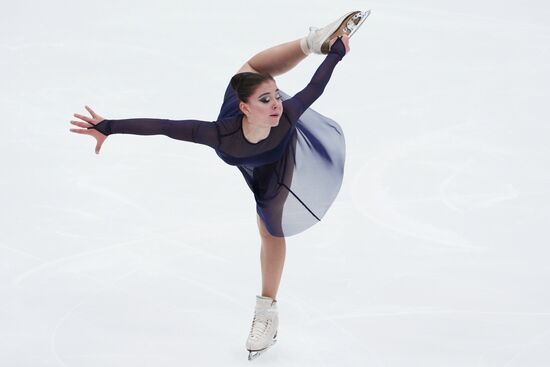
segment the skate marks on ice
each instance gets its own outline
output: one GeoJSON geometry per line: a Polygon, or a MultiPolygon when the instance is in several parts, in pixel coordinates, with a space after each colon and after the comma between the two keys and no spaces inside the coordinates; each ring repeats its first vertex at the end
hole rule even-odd
{"type": "MultiPolygon", "coordinates": [[[[115,243],[114,244],[95,249],[57,258],[53,260],[49,260],[24,252],[21,254],[41,261],[41,264],[26,270],[15,277],[11,282],[11,286],[15,288],[21,288],[23,282],[32,277],[37,275],[41,272],[53,269],[60,269],[62,264],[68,264],[64,267],[68,269],[72,268],[79,269],[82,264],[72,265],[71,263],[80,263],[95,256],[114,256],[119,250],[122,254],[128,263],[130,254],[123,248],[140,244],[152,244],[161,241],[168,241],[175,237],[186,235],[200,235],[202,229],[186,229],[167,231],[152,233],[145,237],[141,235],[139,238],[115,243]]],[[[179,252],[191,252],[218,262],[228,262],[229,260],[223,257],[217,255],[197,246],[182,242],[178,242],[179,252]]],[[[15,252],[20,253],[22,252],[7,246],[1,246],[15,252]]],[[[140,261],[140,257],[135,254],[136,261],[140,261]]],[[[83,275],[77,270],[74,271],[80,276],[83,275]]]]}
{"type": "MultiPolygon", "coordinates": [[[[447,177],[442,180],[438,190],[439,194],[438,197],[445,206],[456,212],[465,212],[464,207],[473,208],[487,208],[508,200],[516,200],[519,196],[519,192],[513,185],[508,183],[503,187],[496,189],[501,191],[486,193],[458,194],[452,190],[453,184],[463,175],[473,174],[473,171],[468,169],[475,163],[474,158],[468,158],[467,161],[454,167],[449,165],[451,172],[447,177]]],[[[406,202],[409,203],[416,201],[414,198],[406,202]]],[[[426,199],[420,199],[422,202],[426,199]]]]}
{"type": "MultiPolygon", "coordinates": [[[[326,313],[316,302],[308,298],[296,297],[290,292],[285,298],[284,306],[281,310],[285,320],[279,331],[278,339],[280,344],[275,350],[268,352],[268,354],[277,352],[281,362],[287,362],[291,365],[325,366],[330,367],[338,365],[345,366],[367,366],[378,367],[387,366],[382,355],[377,352],[376,348],[369,348],[362,337],[358,337],[362,332],[355,332],[339,320],[326,313]]],[[[260,358],[271,357],[266,355],[260,358]]]]}
{"type": "Polygon", "coordinates": [[[125,195],[119,192],[114,191],[93,181],[91,177],[81,176],[74,179],[75,183],[74,184],[76,188],[84,192],[88,193],[93,194],[99,197],[103,197],[111,202],[115,201],[130,207],[134,210],[138,211],[142,214],[146,214],[149,212],[135,200],[130,199],[125,195]]]}
{"type": "MultiPolygon", "coordinates": [[[[75,329],[75,322],[80,323],[87,307],[93,310],[98,301],[106,299],[106,294],[120,294],[122,298],[129,299],[136,296],[136,292],[128,293],[119,282],[134,275],[143,276],[143,271],[153,267],[157,268],[154,273],[159,274],[166,273],[166,250],[159,249],[159,243],[173,242],[177,239],[177,245],[165,246],[171,251],[172,259],[182,253],[195,255],[209,262],[226,263],[228,260],[192,244],[178,241],[188,235],[192,238],[200,238],[202,229],[181,229],[170,231],[149,232],[130,240],[117,242],[66,256],[59,256],[55,259],[47,258],[6,246],[1,247],[14,252],[12,258],[24,256],[26,267],[22,271],[13,275],[10,284],[16,293],[34,295],[36,285],[34,280],[41,284],[47,279],[57,279],[67,283],[69,291],[60,298],[52,297],[44,300],[43,307],[44,318],[41,323],[48,326],[48,334],[44,340],[44,345],[49,346],[50,356],[55,358],[59,365],[69,366],[74,359],[86,358],[136,358],[143,355],[116,353],[110,354],[94,353],[98,348],[83,347],[82,351],[66,350],[68,330],[75,329]],[[143,255],[141,248],[138,253],[130,248],[139,245],[150,247],[153,257],[143,255]],[[77,282],[83,284],[77,292],[70,291],[77,282]],[[62,335],[61,344],[58,335],[62,335]]],[[[227,294],[203,281],[189,277],[184,274],[170,274],[171,278],[186,282],[184,288],[189,286],[231,301],[243,310],[250,306],[237,301],[233,295],[227,294]]],[[[57,208],[53,213],[82,217],[82,222],[90,225],[89,213],[68,208],[57,208]]],[[[164,360],[170,356],[157,355],[146,355],[153,360],[164,360]]],[[[180,312],[197,312],[197,310],[187,310],[176,304],[171,305],[180,312]]],[[[169,299],[162,297],[162,303],[153,307],[167,306],[171,304],[169,299]]],[[[49,212],[48,205],[36,205],[49,212]]],[[[58,283],[55,288],[63,290],[64,284],[58,283]]],[[[38,354],[31,358],[47,358],[38,354]]],[[[86,334],[89,338],[94,335],[86,334]]]]}
{"type": "MultiPolygon", "coordinates": [[[[151,236],[151,238],[141,238],[137,240],[124,241],[110,246],[98,248],[58,258],[54,260],[47,260],[36,266],[31,268],[20,274],[12,281],[12,286],[16,288],[21,287],[21,283],[26,279],[49,268],[57,268],[61,264],[88,257],[107,251],[111,251],[120,247],[129,246],[137,243],[160,238],[158,236],[151,236]]],[[[148,215],[148,212],[134,200],[132,200],[123,195],[91,182],[92,180],[88,177],[81,177],[73,180],[74,186],[86,193],[92,193],[98,197],[103,197],[109,202],[117,202],[129,207],[143,215],[148,215]]],[[[88,212],[73,208],[64,208],[56,206],[35,204],[33,208],[49,209],[49,213],[60,212],[65,215],[70,214],[72,217],[76,215],[83,218],[82,223],[93,223],[95,216],[88,212]]],[[[81,237],[81,235],[59,231],[58,234],[67,237],[81,237]]],[[[164,235],[159,236],[164,239],[164,235]]]]}
{"type": "Polygon", "coordinates": [[[550,345],[550,330],[547,326],[550,319],[550,312],[512,312],[470,311],[454,309],[430,309],[426,307],[424,311],[421,308],[391,312],[354,312],[315,319],[311,322],[325,324],[330,320],[349,325],[358,325],[356,338],[359,339],[365,328],[372,330],[366,335],[372,339],[365,344],[370,345],[368,353],[378,352],[377,359],[385,361],[379,365],[407,366],[420,364],[431,365],[425,355],[411,354],[411,350],[423,350],[430,345],[437,346],[438,352],[431,351],[431,358],[439,355],[449,359],[452,354],[464,361],[464,365],[483,366],[543,366],[548,359],[548,349],[550,345]],[[488,330],[481,330],[479,325],[493,325],[497,330],[510,327],[520,332],[513,335],[511,330],[507,335],[495,334],[487,338],[488,330]],[[400,336],[384,334],[388,328],[400,329],[400,336]],[[437,332],[443,323],[448,326],[445,333],[437,332]],[[381,334],[377,340],[371,336],[376,332],[381,334]],[[529,320],[525,329],[522,320],[529,320]],[[476,330],[480,330],[480,334],[473,336],[476,330]],[[397,352],[398,356],[387,354],[397,352]]]}
{"type": "Polygon", "coordinates": [[[159,238],[153,236],[149,238],[142,238],[135,240],[124,241],[108,246],[96,249],[58,258],[54,260],[50,260],[42,259],[42,263],[21,273],[12,280],[12,287],[17,288],[21,288],[23,282],[34,276],[36,276],[41,272],[53,269],[59,270],[61,264],[70,264],[71,262],[75,262],[99,254],[110,252],[112,252],[118,248],[122,247],[131,246],[142,242],[153,241],[159,238]]]}
{"type": "Polygon", "coordinates": [[[478,356],[477,363],[478,366],[497,366],[501,367],[545,365],[544,361],[548,362],[548,350],[550,350],[550,329],[546,329],[541,332],[535,334],[520,343],[507,344],[487,349],[478,356]]]}
{"type": "MultiPolygon", "coordinates": [[[[86,316],[89,309],[95,309],[96,305],[103,300],[112,297],[113,291],[119,292],[121,299],[138,300],[141,296],[132,291],[129,292],[117,285],[120,281],[133,275],[140,276],[141,269],[134,269],[112,280],[110,284],[92,292],[69,308],[56,322],[50,338],[50,348],[51,352],[62,366],[71,366],[80,361],[105,361],[121,363],[138,363],[145,360],[153,363],[164,362],[168,365],[177,365],[183,356],[179,353],[171,353],[174,348],[169,346],[165,349],[157,347],[146,350],[132,351],[131,345],[145,342],[145,336],[135,336],[125,341],[114,351],[103,351],[102,343],[96,343],[76,351],[67,347],[67,335],[79,325],[81,318],[86,316]]],[[[150,302],[148,297],[144,295],[143,301],[147,301],[148,314],[155,315],[141,322],[133,314],[124,318],[128,321],[136,320],[136,324],[150,324],[154,328],[161,328],[164,324],[164,334],[156,337],[169,338],[169,334],[178,335],[170,339],[170,345],[184,340],[178,331],[178,325],[184,325],[194,317],[202,318],[205,311],[199,308],[190,307],[170,301],[169,297],[163,297],[161,302],[150,302]],[[166,315],[174,315],[178,317],[177,322],[166,315]],[[183,314],[193,314],[190,316],[183,316],[183,314]],[[158,317],[157,321],[151,320],[158,317]]],[[[199,294],[211,293],[215,297],[228,299],[243,310],[250,308],[229,293],[221,291],[201,280],[190,277],[178,276],[176,280],[183,280],[185,284],[182,293],[195,288],[199,294]]],[[[159,266],[156,272],[167,279],[172,279],[174,275],[159,266]]],[[[114,333],[123,335],[129,331],[121,327],[118,331],[114,329],[114,333]]],[[[115,308],[111,310],[115,319],[121,309],[115,308]]],[[[191,325],[188,333],[195,333],[190,329],[198,327],[197,323],[191,325]]],[[[224,342],[223,349],[229,346],[224,342]]],[[[108,340],[104,345],[110,347],[108,340]]],[[[151,336],[152,340],[159,342],[151,336]]],[[[113,336],[107,339],[112,340],[113,336]]]]}
{"type": "MultiPolygon", "coordinates": [[[[73,260],[77,263],[73,268],[78,269],[86,269],[84,265],[75,260],[100,252],[106,252],[105,256],[123,258],[130,262],[129,270],[115,277],[106,280],[100,280],[82,273],[77,273],[78,277],[91,279],[94,284],[100,284],[92,291],[79,294],[78,301],[69,306],[64,306],[65,310],[60,317],[57,317],[53,326],[49,340],[50,351],[60,365],[65,366],[73,365],[74,361],[81,359],[92,360],[100,360],[104,358],[110,360],[114,358],[120,361],[128,361],[146,357],[148,360],[159,361],[175,362],[181,355],[162,353],[132,353],[127,351],[127,344],[140,342],[140,338],[136,337],[120,346],[122,352],[114,353],[95,353],[93,348],[87,347],[80,351],[59,351],[62,346],[66,349],[66,335],[62,336],[63,342],[59,342],[59,334],[75,328],[72,321],[79,323],[88,308],[94,309],[98,301],[107,299],[113,291],[125,299],[134,299],[142,296],[120,286],[120,281],[133,276],[144,277],[144,270],[148,270],[158,276],[165,276],[169,279],[181,281],[185,288],[195,288],[201,294],[210,294],[217,299],[223,298],[229,301],[242,310],[246,310],[250,307],[231,294],[211,285],[206,281],[193,277],[180,274],[167,268],[160,256],[158,265],[147,259],[130,259],[128,255],[132,254],[123,249],[117,255],[107,251],[116,247],[120,247],[137,244],[139,242],[156,243],[166,235],[158,235],[138,240],[122,242],[101,251],[95,251],[63,259],[63,261],[73,260]]],[[[201,316],[205,311],[199,308],[186,307],[171,301],[169,297],[163,297],[161,302],[147,302],[153,314],[166,312],[168,305],[176,314],[187,313],[197,313],[201,316]]],[[[171,323],[173,322],[161,317],[158,323],[171,323]]],[[[184,248],[179,252],[185,252],[190,246],[178,244],[184,248]]],[[[120,329],[120,333],[126,333],[125,329],[120,329]]],[[[116,308],[112,313],[117,314],[116,308]]],[[[136,283],[130,279],[129,283],[136,283]]],[[[134,320],[132,316],[127,320],[134,320]]],[[[47,265],[52,266],[53,261],[47,265]]],[[[56,261],[58,266],[61,261],[56,261]]],[[[176,252],[173,256],[179,256],[176,252]]]]}
{"type": "Polygon", "coordinates": [[[367,161],[356,171],[351,184],[352,203],[358,211],[377,224],[400,234],[424,240],[441,248],[460,251],[487,251],[486,247],[475,243],[450,228],[454,223],[435,224],[438,220],[422,220],[423,217],[447,215],[450,210],[456,214],[467,215],[481,209],[491,208],[510,201],[516,201],[527,195],[537,195],[543,193],[538,191],[521,191],[517,187],[518,178],[502,170],[498,171],[498,164],[505,165],[508,159],[526,154],[509,147],[504,147],[485,141],[468,140],[468,136],[475,127],[475,123],[463,123],[422,135],[403,142],[389,145],[369,157],[367,161]],[[465,130],[466,136],[461,141],[460,130],[465,130]]]}
{"type": "Polygon", "coordinates": [[[70,367],[65,362],[62,356],[58,353],[57,340],[59,331],[64,323],[78,310],[85,305],[94,301],[103,293],[107,290],[115,290],[128,296],[131,296],[122,289],[115,285],[117,282],[137,272],[137,268],[132,270],[112,280],[112,283],[104,286],[94,292],[89,293],[80,301],[68,308],[64,314],[58,319],[51,333],[50,342],[50,351],[60,365],[67,367],[70,367]]]}
{"type": "MultiPolygon", "coordinates": [[[[183,236],[193,236],[190,238],[200,238],[203,228],[188,228],[169,231],[150,231],[148,235],[131,240],[119,242],[109,245],[57,258],[53,260],[48,260],[38,257],[40,264],[26,270],[12,280],[11,285],[16,288],[20,288],[23,281],[49,269],[58,268],[63,264],[68,264],[85,260],[97,255],[119,251],[124,247],[137,245],[143,243],[154,243],[175,238],[183,238],[183,236]]],[[[125,195],[95,183],[90,177],[80,177],[73,180],[73,186],[85,193],[91,193],[98,198],[104,197],[108,203],[118,203],[129,208],[147,218],[151,217],[151,212],[134,200],[125,195]]],[[[74,208],[65,208],[58,206],[39,204],[33,204],[34,211],[39,208],[50,214],[77,216],[83,224],[92,225],[97,216],[90,212],[74,208]]],[[[208,249],[182,242],[178,244],[182,251],[191,251],[195,254],[219,262],[226,262],[230,260],[208,250],[208,249]]],[[[61,236],[73,238],[81,238],[85,235],[72,233],[61,230],[52,233],[52,228],[48,226],[48,234],[55,233],[61,236]]],[[[5,246],[8,249],[17,252],[22,251],[5,246]]],[[[34,255],[24,253],[29,257],[34,255]]]]}

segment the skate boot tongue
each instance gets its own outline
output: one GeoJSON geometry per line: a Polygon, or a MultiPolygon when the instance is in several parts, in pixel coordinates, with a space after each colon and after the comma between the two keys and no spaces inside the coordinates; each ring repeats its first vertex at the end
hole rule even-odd
{"type": "Polygon", "coordinates": [[[261,296],[256,296],[256,307],[264,308],[274,306],[276,305],[277,301],[269,297],[261,296]]]}

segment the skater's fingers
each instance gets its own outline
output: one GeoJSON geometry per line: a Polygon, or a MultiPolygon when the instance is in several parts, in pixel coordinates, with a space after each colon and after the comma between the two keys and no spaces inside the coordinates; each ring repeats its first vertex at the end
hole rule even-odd
{"type": "Polygon", "coordinates": [[[345,47],[347,54],[350,50],[349,41],[349,36],[347,35],[343,35],[341,38],[342,41],[345,47]]]}
{"type": "Polygon", "coordinates": [[[103,136],[103,135],[99,133],[96,135],[93,136],[96,138],[96,145],[95,150],[96,154],[99,154],[102,146],[106,139],[106,136],[103,136]]]}
{"type": "Polygon", "coordinates": [[[83,120],[89,123],[91,123],[93,120],[88,117],[75,113],[74,116],[83,120]]]}
{"type": "Polygon", "coordinates": [[[90,113],[93,118],[96,118],[97,116],[95,112],[88,106],[86,105],[85,107],[90,113]]]}
{"type": "Polygon", "coordinates": [[[78,121],[72,120],[71,119],[70,123],[77,126],[84,128],[86,128],[90,126],[90,123],[86,123],[78,121]]]}
{"type": "Polygon", "coordinates": [[[348,35],[343,35],[341,38],[343,43],[346,45],[349,45],[349,39],[350,39],[348,35]]]}
{"type": "Polygon", "coordinates": [[[82,134],[89,134],[88,130],[86,129],[77,129],[71,128],[70,131],[75,133],[82,134]]]}
{"type": "Polygon", "coordinates": [[[350,50],[349,45],[349,36],[345,35],[341,36],[339,36],[332,39],[331,40],[329,43],[329,49],[331,49],[335,42],[339,39],[341,39],[345,49],[345,51],[346,55],[349,51],[350,50]]]}
{"type": "Polygon", "coordinates": [[[71,132],[79,134],[87,135],[91,135],[96,138],[95,154],[99,154],[100,153],[101,147],[105,139],[104,137],[96,135],[94,131],[95,130],[89,130],[85,128],[83,129],[77,129],[71,128],[70,131],[71,132]]]}

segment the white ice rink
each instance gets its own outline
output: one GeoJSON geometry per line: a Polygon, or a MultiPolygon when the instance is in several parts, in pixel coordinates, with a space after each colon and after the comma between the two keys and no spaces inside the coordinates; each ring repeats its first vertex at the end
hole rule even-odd
{"type": "MultiPolygon", "coordinates": [[[[550,367],[550,3],[543,1],[450,0],[390,1],[119,1],[5,1],[0,6],[0,105],[2,131],[0,197],[0,367],[105,367],[260,366],[477,367],[550,367]],[[159,136],[111,135],[96,156],[94,138],[69,132],[73,113],[87,114],[85,104],[107,119],[143,117],[214,120],[230,77],[257,51],[305,36],[310,26],[322,26],[353,8],[373,10],[369,19],[350,40],[351,52],[337,66],[324,95],[311,107],[339,122],[346,136],[347,160],[343,185],[337,200],[322,221],[304,233],[287,238],[286,263],[278,295],[280,318],[278,344],[258,359],[249,363],[245,345],[260,284],[259,239],[253,196],[237,168],[224,164],[209,147],[159,136]]],[[[323,58],[314,54],[276,81],[291,96],[306,85],[323,58]]]]}

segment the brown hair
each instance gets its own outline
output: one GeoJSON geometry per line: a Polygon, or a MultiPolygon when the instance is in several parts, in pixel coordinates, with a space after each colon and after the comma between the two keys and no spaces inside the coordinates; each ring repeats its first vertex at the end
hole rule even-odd
{"type": "Polygon", "coordinates": [[[249,98],[254,92],[259,85],[266,81],[270,80],[274,81],[274,79],[269,73],[263,72],[259,73],[251,72],[244,72],[236,74],[232,77],[230,82],[231,86],[236,93],[240,101],[247,103],[249,98]]]}

